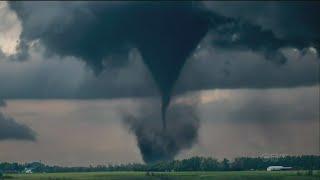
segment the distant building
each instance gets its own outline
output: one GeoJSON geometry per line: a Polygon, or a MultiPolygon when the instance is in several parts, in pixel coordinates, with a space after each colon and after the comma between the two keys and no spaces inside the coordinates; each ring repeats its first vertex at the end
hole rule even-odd
{"type": "Polygon", "coordinates": [[[24,173],[28,174],[32,174],[32,172],[33,174],[32,169],[28,168],[25,168],[24,171],[24,173]]]}
{"type": "Polygon", "coordinates": [[[293,168],[291,167],[277,166],[269,166],[267,169],[267,171],[274,171],[289,170],[293,168]]]}

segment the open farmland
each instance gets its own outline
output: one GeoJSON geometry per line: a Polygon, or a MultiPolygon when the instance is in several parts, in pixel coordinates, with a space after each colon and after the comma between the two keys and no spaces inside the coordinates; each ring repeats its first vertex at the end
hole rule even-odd
{"type": "Polygon", "coordinates": [[[308,171],[299,171],[301,172],[293,171],[272,172],[260,171],[236,171],[232,172],[175,172],[151,173],[147,174],[146,172],[99,172],[77,173],[46,173],[24,174],[7,174],[5,179],[22,179],[27,180],[36,179],[34,180],[41,179],[61,180],[74,179],[95,179],[116,180],[125,179],[134,180],[155,179],[173,180],[177,179],[190,180],[199,180],[197,179],[206,180],[216,179],[227,180],[240,180],[244,179],[255,180],[271,179],[278,180],[318,180],[320,177],[320,171],[314,171],[312,175],[308,175],[308,171]]]}

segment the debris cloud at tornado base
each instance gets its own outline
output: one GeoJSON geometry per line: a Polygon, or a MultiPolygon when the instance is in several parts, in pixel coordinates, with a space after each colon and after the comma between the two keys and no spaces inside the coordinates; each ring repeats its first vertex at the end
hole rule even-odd
{"type": "Polygon", "coordinates": [[[171,124],[165,129],[163,129],[161,123],[161,113],[159,110],[157,103],[140,103],[140,109],[137,114],[124,113],[123,120],[125,124],[133,134],[134,134],[144,162],[151,163],[162,161],[171,160],[182,150],[190,148],[193,144],[197,142],[198,135],[198,131],[200,123],[196,110],[197,100],[195,97],[192,101],[186,104],[177,103],[173,103],[168,110],[166,118],[171,124]]]}

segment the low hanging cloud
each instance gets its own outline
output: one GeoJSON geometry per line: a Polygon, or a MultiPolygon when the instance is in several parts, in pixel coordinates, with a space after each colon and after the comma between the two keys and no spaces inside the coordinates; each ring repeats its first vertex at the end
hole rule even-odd
{"type": "Polygon", "coordinates": [[[6,102],[0,99],[0,107],[5,107],[6,106],[6,102]]]}
{"type": "Polygon", "coordinates": [[[255,123],[259,124],[271,123],[296,122],[300,123],[315,122],[313,123],[319,122],[319,86],[313,86],[309,87],[292,88],[288,89],[284,88],[270,89],[245,89],[227,90],[203,91],[201,94],[202,103],[199,108],[202,116],[201,119],[217,122],[248,123],[255,123]]]}
{"type": "Polygon", "coordinates": [[[30,59],[24,62],[10,61],[0,61],[0,80],[1,84],[0,93],[0,98],[7,99],[15,98],[36,99],[60,98],[67,99],[74,99],[72,98],[83,99],[105,98],[109,99],[116,98],[137,97],[154,96],[158,95],[154,83],[151,78],[149,73],[143,64],[140,53],[135,50],[129,52],[127,65],[123,67],[115,69],[111,68],[102,72],[97,76],[87,69],[84,63],[73,57],[69,57],[61,59],[55,55],[50,58],[46,58],[42,47],[35,47],[30,50],[30,59]]]}
{"type": "Polygon", "coordinates": [[[317,50],[310,48],[304,51],[293,48],[286,48],[280,49],[280,53],[287,59],[286,63],[282,64],[273,63],[260,54],[251,51],[241,50],[237,50],[227,51],[223,49],[215,48],[210,43],[210,37],[207,37],[209,40],[204,39],[204,41],[199,44],[200,48],[196,50],[194,54],[186,64],[182,71],[175,90],[176,94],[193,90],[214,89],[239,89],[243,88],[256,89],[281,88],[293,88],[307,86],[311,86],[319,84],[319,67],[320,61],[317,50]]]}
{"type": "MultiPolygon", "coordinates": [[[[16,140],[24,140],[35,141],[36,139],[36,137],[35,132],[26,125],[16,122],[13,118],[5,116],[0,110],[0,141],[3,140],[15,139],[16,140]]],[[[0,108],[4,107],[6,105],[4,101],[0,99],[0,108]]]]}
{"type": "Polygon", "coordinates": [[[262,2],[263,1],[257,2],[252,1],[244,2],[240,2],[232,1],[234,2],[212,1],[205,1],[204,3],[207,8],[220,14],[227,17],[234,18],[242,19],[251,23],[256,24],[260,26],[264,29],[270,29],[274,32],[277,37],[289,39],[299,39],[303,39],[307,41],[316,40],[319,48],[319,42],[320,36],[318,32],[320,31],[320,26],[318,22],[319,16],[318,10],[319,12],[320,3],[316,1],[301,2],[303,1],[289,2],[274,1],[262,2]]]}

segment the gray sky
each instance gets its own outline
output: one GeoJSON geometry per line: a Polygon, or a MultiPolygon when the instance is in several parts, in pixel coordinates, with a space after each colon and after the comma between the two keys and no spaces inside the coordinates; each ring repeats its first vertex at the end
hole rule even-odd
{"type": "MultiPolygon", "coordinates": [[[[151,111],[160,114],[160,95],[164,96],[172,95],[171,107],[182,105],[191,105],[195,110],[201,126],[195,130],[198,139],[190,141],[193,147],[179,149],[176,159],[197,155],[232,158],[238,156],[254,156],[264,154],[319,154],[319,52],[320,42],[318,17],[319,3],[289,4],[285,2],[240,2],[205,2],[195,9],[190,6],[170,6],[170,13],[180,12],[176,17],[164,22],[158,20],[166,16],[160,8],[157,16],[146,16],[141,22],[134,18],[139,17],[135,10],[150,14],[141,4],[131,7],[134,11],[123,11],[122,7],[129,4],[124,3],[52,2],[30,2],[14,3],[0,2],[0,161],[17,161],[22,162],[40,160],[50,164],[71,165],[80,165],[128,162],[143,162],[138,145],[137,136],[123,120],[124,112],[146,117],[148,104],[152,104],[151,111]],[[205,35],[191,33],[196,30],[188,27],[182,33],[174,34],[179,27],[173,26],[180,22],[189,22],[188,15],[201,18],[196,20],[198,31],[205,35]],[[182,48],[180,41],[186,38],[191,41],[184,42],[190,46],[182,48]],[[176,59],[187,57],[183,66],[176,59]],[[209,17],[211,23],[206,32],[205,23],[209,17]],[[140,30],[151,28],[150,35],[140,30]],[[157,38],[161,32],[165,32],[162,38],[157,38]],[[154,23],[154,30],[147,24],[154,23]],[[113,26],[117,31],[109,27],[111,21],[113,26]],[[156,26],[163,23],[167,26],[156,26]],[[157,62],[161,58],[165,60],[157,62]]],[[[146,7],[156,6],[150,2],[146,7]]],[[[193,25],[186,23],[186,27],[193,25]]]]}
{"type": "MultiPolygon", "coordinates": [[[[200,126],[198,140],[192,148],[182,151],[176,158],[184,158],[194,155],[212,156],[218,158],[244,156],[244,155],[255,156],[265,154],[287,154],[291,155],[308,154],[319,154],[319,114],[317,110],[319,106],[317,91],[318,87],[313,87],[286,89],[252,90],[243,89],[235,90],[216,90],[204,91],[197,95],[201,100],[197,108],[200,115],[200,126]],[[259,116],[255,114],[265,110],[269,113],[259,116]],[[269,109],[272,104],[275,108],[269,109]]],[[[4,113],[16,119],[17,122],[26,124],[38,133],[36,142],[9,140],[1,141],[0,146],[1,150],[0,159],[4,161],[17,161],[21,162],[39,160],[50,164],[71,165],[82,165],[108,163],[142,162],[139,150],[136,145],[136,139],[123,122],[121,116],[121,111],[125,109],[129,111],[136,111],[136,107],[139,103],[134,100],[124,99],[120,100],[7,100],[7,106],[3,109],[4,113]]],[[[187,103],[194,94],[178,97],[174,103],[187,103]]]]}

